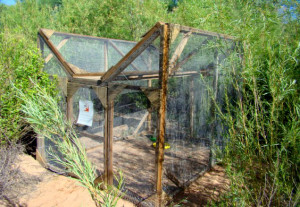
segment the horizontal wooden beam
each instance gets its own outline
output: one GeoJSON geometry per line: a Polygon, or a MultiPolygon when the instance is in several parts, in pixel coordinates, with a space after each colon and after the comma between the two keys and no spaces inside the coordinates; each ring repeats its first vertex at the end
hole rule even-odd
{"type": "Polygon", "coordinates": [[[110,40],[118,42],[134,44],[136,44],[136,42],[127,40],[116,39],[110,38],[101,37],[93,36],[78,34],[64,32],[60,32],[54,31],[56,37],[57,36],[62,36],[66,37],[65,36],[77,38],[82,38],[95,40],[104,41],[110,40]]]}
{"type": "MultiPolygon", "coordinates": [[[[157,79],[159,78],[159,74],[157,73],[153,74],[137,75],[128,75],[118,76],[113,80],[118,81],[135,80],[142,80],[157,79]]],[[[195,71],[177,72],[172,72],[174,73],[170,74],[170,77],[177,77],[192,76],[200,74],[206,75],[208,71],[204,70],[200,70],[202,71],[195,71]]]]}
{"type": "Polygon", "coordinates": [[[211,32],[194,28],[189,27],[175,24],[170,24],[172,29],[172,27],[179,27],[181,32],[183,32],[187,33],[191,31],[192,31],[193,34],[201,35],[206,36],[212,37],[210,36],[216,37],[232,40],[236,39],[232,36],[224,34],[217,33],[215,32],[211,32]]]}
{"type": "MultiPolygon", "coordinates": [[[[158,72],[151,72],[145,73],[145,71],[138,74],[139,73],[134,74],[130,74],[134,72],[131,72],[125,73],[116,77],[115,77],[114,81],[119,81],[138,80],[146,80],[157,79],[160,77],[159,76],[158,72]]],[[[80,83],[88,85],[100,85],[99,82],[101,76],[76,76],[73,78],[73,82],[80,83]]],[[[192,76],[201,74],[205,76],[208,75],[209,69],[201,69],[203,70],[195,71],[175,72],[174,71],[171,75],[170,73],[170,77],[179,77],[192,76]]]]}
{"type": "Polygon", "coordinates": [[[102,77],[101,79],[101,83],[105,83],[110,81],[112,80],[118,75],[132,62],[152,43],[159,35],[160,33],[160,24],[156,24],[147,34],[144,38],[133,47],[117,64],[109,69],[102,77]]]}

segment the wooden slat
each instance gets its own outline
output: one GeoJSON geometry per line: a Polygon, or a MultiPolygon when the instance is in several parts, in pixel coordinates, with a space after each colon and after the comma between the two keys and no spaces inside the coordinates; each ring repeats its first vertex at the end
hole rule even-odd
{"type": "Polygon", "coordinates": [[[39,34],[42,38],[49,48],[53,53],[59,61],[67,73],[72,77],[74,73],[70,66],[67,63],[59,52],[55,47],[48,37],[44,34],[43,30],[41,29],[39,32],[39,34]]]}
{"type": "Polygon", "coordinates": [[[216,114],[215,103],[218,93],[217,95],[218,87],[218,69],[219,61],[218,52],[216,51],[214,55],[215,63],[213,78],[213,85],[212,90],[213,88],[213,97],[211,100],[211,106],[210,110],[212,119],[213,119],[210,127],[211,129],[210,147],[209,160],[209,169],[213,166],[215,165],[215,148],[216,130],[216,114]]]}
{"type": "MultiPolygon", "coordinates": [[[[69,39],[69,37],[65,38],[60,42],[56,48],[58,49],[56,50],[59,50],[66,44],[69,39]]],[[[47,63],[52,59],[53,55],[52,53],[48,55],[45,59],[45,63],[47,63]]]]}
{"type": "Polygon", "coordinates": [[[196,54],[198,53],[201,48],[201,46],[206,44],[211,38],[208,38],[202,42],[198,47],[199,48],[197,48],[192,51],[182,60],[172,67],[170,67],[169,72],[169,74],[171,74],[175,72],[180,68],[188,61],[196,54]]]}
{"type": "Polygon", "coordinates": [[[160,26],[160,24],[156,24],[150,31],[147,35],[130,50],[116,65],[112,67],[102,76],[101,81],[103,83],[107,82],[112,80],[119,74],[133,61],[156,39],[159,35],[159,31],[158,29],[160,26]]]}
{"type": "MultiPolygon", "coordinates": [[[[212,37],[216,37],[232,40],[236,39],[234,37],[229,35],[217,33],[215,32],[211,32],[190,27],[179,25],[178,26],[180,27],[180,31],[182,32],[186,32],[187,33],[191,31],[193,31],[193,34],[201,35],[206,36],[212,37]]],[[[175,24],[170,24],[171,26],[175,24]]]]}
{"type": "Polygon", "coordinates": [[[133,134],[133,136],[136,136],[138,132],[144,123],[146,121],[149,114],[149,112],[147,111],[142,118],[139,123],[133,134]]]}
{"type": "Polygon", "coordinates": [[[170,37],[171,35],[170,40],[171,45],[176,39],[180,32],[180,26],[176,24],[171,24],[170,27],[170,37]]]}
{"type": "Polygon", "coordinates": [[[87,71],[78,67],[77,66],[70,63],[67,63],[73,71],[75,74],[73,75],[78,74],[83,74],[87,73],[87,71]]]}
{"type": "Polygon", "coordinates": [[[194,135],[194,115],[195,109],[194,98],[195,100],[194,93],[194,77],[192,76],[191,78],[190,76],[189,92],[189,96],[190,112],[190,137],[193,137],[194,135]]]}
{"type": "Polygon", "coordinates": [[[159,61],[160,69],[159,85],[160,89],[160,104],[158,114],[158,137],[156,147],[156,154],[155,152],[156,158],[156,191],[158,196],[160,197],[163,191],[162,188],[163,165],[164,158],[165,128],[166,123],[166,119],[165,114],[166,116],[167,86],[168,73],[169,63],[169,25],[165,24],[161,26],[160,43],[160,63],[159,61]]]}
{"type": "Polygon", "coordinates": [[[109,89],[107,89],[107,108],[105,108],[105,121],[104,140],[104,158],[105,184],[111,186],[113,185],[113,127],[114,109],[114,105],[113,101],[109,101],[109,89]]]}
{"type": "MultiPolygon", "coordinates": [[[[113,42],[109,40],[110,41],[108,41],[113,48],[123,57],[126,55],[113,43],[113,42]]],[[[135,64],[131,63],[131,65],[135,70],[140,71],[140,70],[135,64]]]]}
{"type": "Polygon", "coordinates": [[[106,41],[105,40],[103,49],[104,59],[104,71],[106,72],[108,69],[108,41],[106,41]]]}
{"type": "MultiPolygon", "coordinates": [[[[78,77],[91,76],[91,77],[96,76],[102,76],[106,73],[104,72],[88,72],[86,73],[74,74],[73,78],[74,77],[78,77]]],[[[102,77],[98,77],[96,78],[100,78],[102,77]]]]}
{"type": "MultiPolygon", "coordinates": [[[[86,39],[104,41],[111,40],[124,43],[133,44],[131,43],[136,43],[136,42],[128,40],[115,39],[111,38],[101,37],[86,35],[80,34],[71,33],[63,32],[54,31],[55,35],[58,36],[63,36],[63,37],[67,36],[77,38],[81,38],[82,40],[82,38],[86,39]]],[[[44,28],[43,30],[45,30],[44,28]]]]}
{"type": "Polygon", "coordinates": [[[184,35],[184,36],[181,41],[176,48],[173,54],[171,60],[170,58],[170,62],[169,67],[172,68],[174,67],[177,61],[181,55],[190,37],[192,33],[192,31],[191,31],[184,35]]]}
{"type": "MultiPolygon", "coordinates": [[[[159,78],[159,74],[155,74],[151,75],[131,75],[117,76],[115,79],[115,81],[119,81],[134,80],[142,80],[147,79],[145,80],[153,79],[157,79],[159,78]]],[[[192,71],[180,72],[176,72],[169,76],[175,77],[177,77],[192,76],[197,75],[201,73],[204,75],[207,72],[203,70],[201,71],[192,71]]]]}
{"type": "MultiPolygon", "coordinates": [[[[148,132],[151,132],[152,130],[152,113],[151,115],[152,110],[150,109],[148,109],[148,113],[149,111],[147,118],[147,128],[148,132]]],[[[148,80],[147,86],[149,87],[147,88],[151,88],[152,86],[152,80],[148,80]]]]}
{"type": "Polygon", "coordinates": [[[53,34],[55,31],[54,30],[46,29],[41,29],[45,35],[46,35],[49,40],[50,38],[53,34]]]}
{"type": "MultiPolygon", "coordinates": [[[[138,80],[146,80],[157,79],[159,78],[159,74],[158,73],[146,75],[126,75],[126,73],[125,72],[123,76],[117,76],[114,81],[119,81],[138,80]]],[[[100,85],[99,82],[100,76],[75,76],[72,81],[76,83],[80,83],[88,85],[100,85]]],[[[209,69],[202,69],[204,70],[196,71],[176,72],[175,72],[169,76],[172,77],[178,77],[191,76],[195,76],[201,74],[206,77],[209,73],[209,69]]]]}

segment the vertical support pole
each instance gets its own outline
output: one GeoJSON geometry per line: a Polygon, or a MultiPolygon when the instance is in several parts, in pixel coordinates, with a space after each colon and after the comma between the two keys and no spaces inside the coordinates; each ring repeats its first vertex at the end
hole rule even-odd
{"type": "Polygon", "coordinates": [[[67,103],[67,120],[72,123],[73,121],[73,96],[69,95],[66,97],[67,103]]]}
{"type": "Polygon", "coordinates": [[[194,77],[192,76],[190,77],[189,94],[190,111],[190,137],[192,138],[194,135],[194,114],[195,110],[194,101],[194,77]]]}
{"type": "Polygon", "coordinates": [[[160,38],[160,47],[159,74],[160,102],[158,114],[158,138],[156,146],[156,189],[159,200],[159,206],[161,205],[162,185],[163,166],[164,156],[164,149],[165,127],[166,123],[165,118],[166,118],[167,84],[168,75],[169,61],[169,25],[164,23],[161,27],[160,38]]]}
{"type": "Polygon", "coordinates": [[[217,98],[218,84],[218,70],[219,60],[218,53],[219,52],[215,51],[214,56],[215,63],[214,64],[213,84],[213,91],[211,105],[211,117],[213,118],[211,126],[211,132],[210,147],[210,151],[209,168],[210,168],[215,165],[215,149],[216,145],[215,141],[216,137],[216,115],[215,102],[217,98]]]}
{"type": "MultiPolygon", "coordinates": [[[[152,110],[150,109],[148,109],[148,113],[149,111],[147,118],[147,130],[148,132],[152,132],[152,112],[151,114],[152,110]]],[[[152,87],[152,80],[148,80],[148,87],[152,87]]]]}
{"type": "Polygon", "coordinates": [[[105,121],[104,140],[104,155],[105,183],[107,185],[113,185],[113,128],[114,108],[114,100],[109,98],[109,89],[108,87],[106,91],[107,103],[107,107],[105,107],[105,121]]]}
{"type": "Polygon", "coordinates": [[[104,57],[104,71],[107,71],[108,69],[108,44],[107,39],[104,43],[104,47],[103,51],[104,57]]]}

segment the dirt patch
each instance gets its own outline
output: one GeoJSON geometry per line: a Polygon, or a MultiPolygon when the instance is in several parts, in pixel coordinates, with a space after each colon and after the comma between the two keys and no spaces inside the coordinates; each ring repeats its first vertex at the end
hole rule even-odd
{"type": "MultiPolygon", "coordinates": [[[[118,140],[113,142],[113,161],[114,171],[122,170],[124,175],[125,187],[132,200],[129,200],[137,204],[149,198],[155,194],[155,149],[152,145],[153,143],[146,137],[139,137],[134,139],[118,140]]],[[[209,149],[205,147],[201,147],[197,145],[189,144],[186,142],[181,142],[169,140],[170,148],[165,150],[164,163],[165,172],[166,171],[182,183],[188,182],[190,180],[198,177],[201,172],[205,171],[208,163],[209,153],[209,149]]],[[[86,137],[81,137],[81,142],[86,146],[90,145],[91,149],[87,153],[88,157],[100,172],[103,172],[103,142],[98,143],[86,137]]],[[[172,195],[179,190],[177,186],[164,175],[163,180],[163,186],[164,190],[168,195],[172,195]]]]}
{"type": "Polygon", "coordinates": [[[185,206],[196,207],[200,206],[204,206],[210,201],[217,201],[220,197],[221,194],[225,192],[229,189],[229,181],[226,177],[224,168],[219,166],[215,166],[208,172],[207,172],[201,177],[194,182],[183,192],[178,193],[174,198],[174,203],[182,201],[184,207],[185,206]]]}
{"type": "MultiPolygon", "coordinates": [[[[84,187],[78,185],[78,182],[67,177],[53,173],[47,170],[40,165],[35,159],[30,156],[26,155],[22,155],[18,157],[18,161],[16,162],[15,167],[19,168],[22,175],[23,180],[28,180],[28,182],[21,182],[15,186],[16,192],[11,195],[8,195],[7,199],[0,200],[0,206],[15,206],[38,207],[42,206],[45,207],[70,207],[68,206],[76,207],[85,206],[94,207],[95,205],[88,192],[84,187]]],[[[124,200],[120,200],[117,206],[133,206],[132,204],[124,200]]]]}

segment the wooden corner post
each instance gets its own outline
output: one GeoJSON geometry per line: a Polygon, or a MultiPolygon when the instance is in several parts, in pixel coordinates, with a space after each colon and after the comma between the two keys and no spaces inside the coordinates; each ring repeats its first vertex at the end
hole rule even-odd
{"type": "Polygon", "coordinates": [[[168,70],[169,66],[169,33],[170,35],[169,28],[169,24],[162,24],[160,34],[160,45],[159,76],[159,86],[160,90],[159,94],[160,100],[158,115],[158,129],[157,136],[158,138],[156,146],[156,189],[158,198],[161,198],[162,192],[162,180],[163,172],[164,150],[164,145],[166,118],[166,113],[167,91],[168,70]]]}
{"type": "Polygon", "coordinates": [[[104,145],[104,168],[105,182],[106,186],[112,186],[113,184],[113,128],[114,108],[114,104],[113,100],[108,96],[110,96],[109,91],[110,91],[108,87],[107,86],[106,92],[106,96],[107,100],[105,110],[105,116],[104,145]]]}

